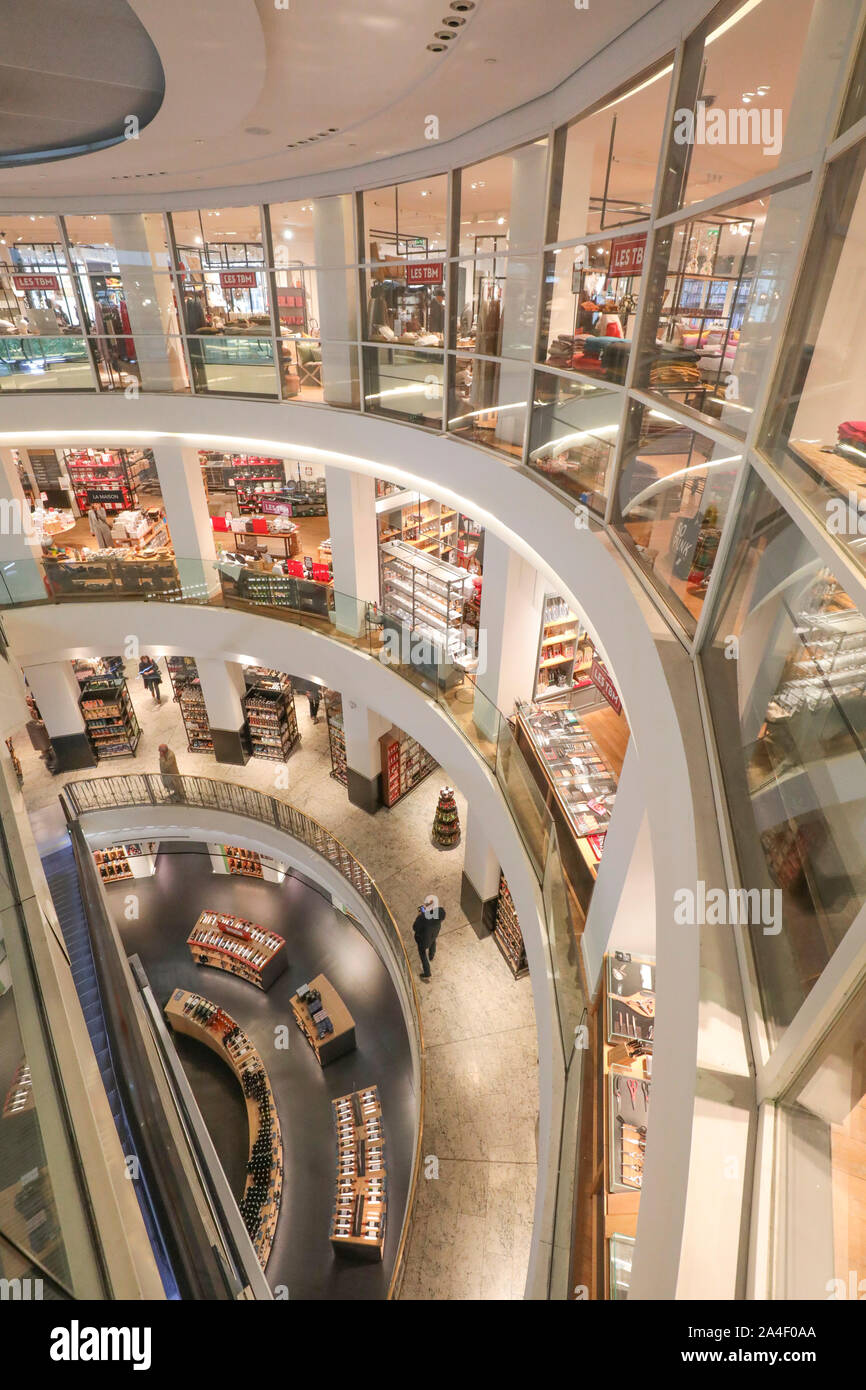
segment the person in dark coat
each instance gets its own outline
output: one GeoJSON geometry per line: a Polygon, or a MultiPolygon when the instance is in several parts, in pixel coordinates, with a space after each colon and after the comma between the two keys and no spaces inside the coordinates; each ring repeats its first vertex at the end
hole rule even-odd
{"type": "Polygon", "coordinates": [[[438,934],[447,912],[439,906],[438,898],[429,894],[420,908],[413,924],[413,932],[422,966],[421,979],[427,981],[431,980],[430,961],[435,957],[438,934]]]}
{"type": "Polygon", "coordinates": [[[149,691],[156,704],[161,704],[161,676],[159,672],[158,665],[149,655],[142,655],[139,661],[139,673],[142,677],[145,689],[149,691]]]}
{"type": "Polygon", "coordinates": [[[319,723],[318,714],[320,702],[320,692],[318,686],[312,686],[307,690],[310,718],[314,724],[319,723]]]}

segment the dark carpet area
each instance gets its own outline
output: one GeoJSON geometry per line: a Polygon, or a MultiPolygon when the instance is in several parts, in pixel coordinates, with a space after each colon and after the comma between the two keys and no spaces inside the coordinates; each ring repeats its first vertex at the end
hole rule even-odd
{"type": "MultiPolygon", "coordinates": [[[[128,953],[140,955],[157,1001],[163,1006],[174,988],[194,989],[225,1008],[250,1037],[261,1054],[273,1087],[282,1130],[285,1179],[277,1231],[267,1269],[270,1286],[285,1285],[290,1299],[372,1299],[385,1297],[396,1254],[410,1174],[414,1123],[411,1055],[399,1000],[385,966],[354,925],[319,892],[292,876],[279,884],[214,873],[205,846],[175,845],[159,853],[154,877],[108,886],[107,896],[128,953]],[[336,1151],[330,1099],[367,1084],[378,1084],[382,1101],[387,1154],[389,1219],[383,1264],[355,1265],[333,1256],[328,1236],[335,1187],[336,1151]],[[200,911],[207,907],[230,912],[275,930],[286,939],[288,967],[267,992],[215,969],[194,965],[185,941],[200,911]],[[357,1049],[322,1069],[293,1021],[289,1005],[292,992],[319,972],[325,974],[341,995],[355,1020],[357,1049]],[[139,920],[131,923],[124,918],[124,900],[131,891],[139,897],[139,920]],[[275,1028],[286,1023],[290,1031],[287,1051],[275,1046],[275,1028]]],[[[218,1056],[192,1039],[174,1035],[177,1049],[235,1195],[243,1191],[248,1141],[246,1111],[239,1085],[218,1056]]]]}

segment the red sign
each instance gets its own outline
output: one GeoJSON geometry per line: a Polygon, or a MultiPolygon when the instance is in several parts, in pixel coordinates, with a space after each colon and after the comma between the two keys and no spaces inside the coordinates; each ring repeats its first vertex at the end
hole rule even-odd
{"type": "Polygon", "coordinates": [[[413,262],[406,265],[406,281],[408,286],[439,285],[444,283],[444,262],[413,262]]]}
{"type": "Polygon", "coordinates": [[[13,274],[12,278],[14,287],[21,290],[47,290],[60,291],[59,279],[54,275],[48,274],[13,274]]]}
{"type": "Polygon", "coordinates": [[[219,272],[220,284],[223,289],[238,289],[255,288],[257,284],[256,272],[251,270],[240,270],[240,271],[219,272]]]}
{"type": "Polygon", "coordinates": [[[618,715],[622,708],[620,698],[610,677],[602,663],[597,658],[592,661],[590,672],[590,679],[618,715]]]}
{"type": "Polygon", "coordinates": [[[623,277],[642,274],[647,233],[614,239],[611,246],[608,278],[623,277]]]}

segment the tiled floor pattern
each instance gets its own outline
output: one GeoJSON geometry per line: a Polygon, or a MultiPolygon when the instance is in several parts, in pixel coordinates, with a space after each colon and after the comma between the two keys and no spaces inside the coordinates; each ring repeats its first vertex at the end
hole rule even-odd
{"type": "MultiPolygon", "coordinates": [[[[433,845],[430,832],[441,779],[436,772],[397,806],[372,817],[349,804],[345,788],[331,778],[325,721],[312,726],[304,697],[296,700],[302,742],[289,761],[289,789],[275,792],[297,805],[337,835],[374,876],[402,932],[413,965],[418,962],[410,926],[426,893],[436,892],[447,912],[429,985],[418,984],[428,1060],[427,1114],[424,1139],[425,1160],[410,1241],[402,1297],[412,1299],[521,1299],[526,1278],[536,1182],[537,1048],[530,980],[514,981],[490,935],[480,941],[459,907],[463,847],[444,853],[433,845]]],[[[220,778],[274,792],[275,765],[255,759],[242,769],[215,763],[212,756],[188,753],[180,713],[164,680],[162,706],[155,706],[135,676],[128,682],[143,732],[137,755],[68,775],[68,779],[157,770],[157,745],[164,740],[175,750],[181,773],[220,778]]],[[[61,779],[49,776],[23,731],[13,740],[24,770],[24,792],[30,812],[55,803],[61,779]]],[[[458,791],[457,803],[464,824],[467,805],[458,791]]]]}

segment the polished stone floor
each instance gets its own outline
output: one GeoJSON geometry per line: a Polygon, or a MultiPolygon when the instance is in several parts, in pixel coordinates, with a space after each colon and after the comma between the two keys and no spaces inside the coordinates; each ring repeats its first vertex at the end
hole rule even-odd
{"type": "MultiPolygon", "coordinates": [[[[536,1183],[537,1047],[530,979],[513,980],[491,936],[480,939],[459,908],[463,846],[444,853],[433,845],[430,832],[441,779],[436,772],[396,806],[373,817],[349,804],[345,788],[331,777],[324,709],[318,726],[310,722],[305,698],[296,700],[302,741],[289,760],[289,790],[274,789],[275,764],[252,759],[243,769],[216,763],[211,755],[187,753],[181,717],[165,679],[163,704],[156,707],[135,676],[128,684],[143,731],[136,758],[116,759],[64,779],[49,776],[23,731],[13,739],[24,770],[24,792],[30,813],[55,805],[59,781],[116,773],[157,771],[157,745],[164,741],[174,748],[181,773],[232,780],[276,794],[300,807],[339,837],[373,875],[396,920],[414,964],[417,960],[411,929],[418,904],[427,893],[436,893],[447,911],[430,985],[418,985],[428,1061],[427,1111],[423,1146],[425,1161],[409,1245],[403,1299],[522,1299],[526,1279],[536,1183]]],[[[464,824],[467,804],[457,789],[457,805],[464,824]]]]}

